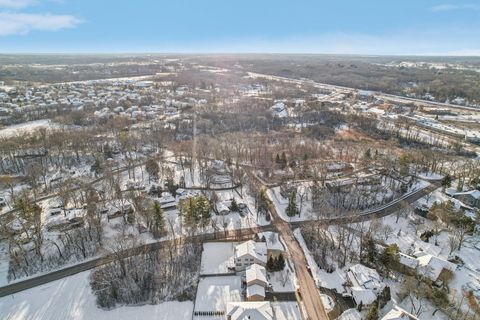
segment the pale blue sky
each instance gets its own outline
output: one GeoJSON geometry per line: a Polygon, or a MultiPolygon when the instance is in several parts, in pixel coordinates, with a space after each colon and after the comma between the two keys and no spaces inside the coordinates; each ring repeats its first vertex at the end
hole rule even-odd
{"type": "Polygon", "coordinates": [[[313,0],[156,0],[95,0],[0,0],[0,52],[268,52],[368,54],[459,55],[480,55],[480,0],[441,1],[437,0],[337,0],[333,1],[313,0]]]}

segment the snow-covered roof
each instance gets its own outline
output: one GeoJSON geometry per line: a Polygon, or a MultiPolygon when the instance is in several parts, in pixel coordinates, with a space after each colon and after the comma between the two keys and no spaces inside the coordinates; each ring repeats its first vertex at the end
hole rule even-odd
{"type": "Polygon", "coordinates": [[[354,299],[357,304],[363,303],[365,305],[369,305],[373,303],[376,299],[377,297],[373,290],[360,288],[358,287],[355,287],[351,288],[352,295],[354,299]]]}
{"type": "Polygon", "coordinates": [[[381,280],[378,272],[374,269],[369,268],[361,264],[356,264],[351,267],[347,273],[347,275],[352,283],[353,287],[360,287],[364,289],[374,290],[378,291],[383,290],[385,285],[381,280]]]}
{"type": "Polygon", "coordinates": [[[443,269],[447,269],[453,272],[456,268],[456,265],[448,261],[444,260],[432,255],[424,253],[416,254],[418,262],[419,267],[423,270],[425,275],[426,275],[430,278],[435,281],[443,270],[443,269]]]}
{"type": "Polygon", "coordinates": [[[399,261],[401,264],[406,266],[412,269],[415,269],[418,265],[419,264],[418,260],[414,257],[407,255],[403,253],[399,253],[399,261]]]}
{"type": "Polygon", "coordinates": [[[256,242],[252,240],[250,240],[236,246],[235,254],[235,258],[241,257],[245,255],[249,255],[265,263],[267,262],[267,248],[265,243],[261,242],[256,242]]]}
{"type": "Polygon", "coordinates": [[[386,315],[380,319],[383,320],[417,320],[419,319],[415,316],[409,313],[403,309],[398,306],[394,306],[386,315]]]}
{"type": "Polygon", "coordinates": [[[359,313],[357,309],[353,308],[352,309],[348,309],[342,313],[338,319],[336,320],[362,320],[361,314],[359,313]]]}
{"type": "Polygon", "coordinates": [[[230,210],[226,203],[222,202],[217,202],[216,205],[216,209],[219,213],[224,212],[230,212],[230,210]]]}
{"type": "Polygon", "coordinates": [[[257,280],[267,284],[266,271],[265,267],[261,266],[257,264],[252,264],[251,266],[247,267],[246,272],[246,279],[247,283],[257,280]]]}
{"type": "Polygon", "coordinates": [[[462,192],[456,193],[455,196],[464,195],[469,195],[476,199],[480,199],[480,191],[478,190],[470,190],[472,191],[462,192]]]}
{"type": "Polygon", "coordinates": [[[167,195],[169,196],[164,196],[160,197],[158,201],[159,201],[160,204],[165,204],[175,202],[175,198],[171,195],[167,195]]]}
{"type": "Polygon", "coordinates": [[[247,298],[249,297],[256,296],[254,295],[265,297],[265,289],[263,286],[256,284],[252,285],[247,286],[246,293],[247,298]]]}
{"type": "Polygon", "coordinates": [[[227,317],[230,317],[231,320],[246,320],[250,319],[261,320],[273,320],[274,318],[273,309],[268,301],[260,302],[232,302],[227,304],[227,317]]]}
{"type": "Polygon", "coordinates": [[[269,231],[267,232],[259,233],[258,235],[261,239],[263,235],[264,236],[266,240],[266,245],[268,250],[284,251],[284,248],[279,238],[278,233],[269,231]]]}

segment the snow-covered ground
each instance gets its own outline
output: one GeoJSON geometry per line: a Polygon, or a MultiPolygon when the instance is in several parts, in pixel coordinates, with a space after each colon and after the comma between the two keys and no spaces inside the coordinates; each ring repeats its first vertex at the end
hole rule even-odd
{"type": "Polygon", "coordinates": [[[31,133],[36,130],[44,128],[47,129],[57,128],[61,125],[54,124],[48,119],[44,120],[39,120],[27,122],[19,124],[13,125],[0,129],[0,138],[9,138],[27,133],[31,133]]]}
{"type": "Polygon", "coordinates": [[[276,320],[300,320],[302,319],[301,314],[301,312],[296,302],[273,302],[272,305],[275,314],[276,320]]]}
{"type": "Polygon", "coordinates": [[[234,267],[234,251],[236,243],[232,242],[208,242],[203,244],[203,251],[202,256],[200,273],[204,275],[222,274],[233,273],[227,269],[229,267],[234,267]]]}
{"type": "Polygon", "coordinates": [[[200,279],[198,286],[195,304],[195,312],[208,311],[225,311],[228,302],[233,302],[242,301],[241,277],[237,276],[220,276],[218,277],[205,277],[200,279]]]}
{"type": "Polygon", "coordinates": [[[188,320],[192,318],[193,303],[189,301],[185,302],[166,302],[156,305],[152,305],[121,307],[111,310],[105,310],[97,308],[95,298],[89,285],[89,271],[87,271],[21,292],[0,298],[0,318],[6,320],[27,320],[56,319],[89,320],[93,319],[100,320],[104,319],[127,320],[141,319],[146,320],[169,320],[173,319],[188,320]]]}
{"type": "Polygon", "coordinates": [[[274,292],[294,292],[296,288],[295,283],[295,276],[293,272],[287,264],[284,270],[275,272],[268,272],[268,281],[271,287],[274,292]]]}

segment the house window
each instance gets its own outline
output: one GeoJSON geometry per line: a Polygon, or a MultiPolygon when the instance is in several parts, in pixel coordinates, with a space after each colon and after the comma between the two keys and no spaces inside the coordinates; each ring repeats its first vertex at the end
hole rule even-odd
{"type": "Polygon", "coordinates": [[[237,263],[236,266],[242,266],[242,263],[237,263]]]}

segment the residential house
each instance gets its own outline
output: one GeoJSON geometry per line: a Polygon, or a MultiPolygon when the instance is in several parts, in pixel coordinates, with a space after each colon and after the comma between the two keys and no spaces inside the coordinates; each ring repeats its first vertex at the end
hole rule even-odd
{"type": "Polygon", "coordinates": [[[263,240],[261,241],[265,241],[267,249],[267,256],[268,258],[272,257],[274,258],[280,255],[285,253],[285,249],[281,241],[280,240],[278,233],[272,232],[264,232],[257,235],[263,240]]]}
{"type": "Polygon", "coordinates": [[[255,263],[265,267],[267,260],[267,248],[265,243],[261,242],[257,242],[250,240],[236,246],[234,255],[235,263],[235,267],[236,271],[243,271],[249,266],[255,263]]]}
{"type": "Polygon", "coordinates": [[[454,198],[459,200],[465,204],[471,207],[479,208],[480,210],[480,191],[478,190],[473,190],[466,192],[462,192],[454,194],[454,198]]]}
{"type": "Polygon", "coordinates": [[[246,295],[248,301],[263,301],[265,298],[265,289],[268,284],[266,276],[266,268],[257,264],[253,264],[246,268],[246,282],[247,286],[246,295]]]}
{"type": "Polygon", "coordinates": [[[381,318],[381,320],[418,320],[418,317],[415,316],[403,309],[398,306],[394,306],[390,311],[381,318]]]}
{"type": "Polygon", "coordinates": [[[158,200],[162,209],[166,210],[168,209],[172,209],[176,208],[176,202],[175,197],[174,197],[168,192],[163,192],[161,197],[158,200]]]}
{"type": "Polygon", "coordinates": [[[244,320],[248,319],[251,320],[271,320],[275,319],[273,310],[269,301],[263,301],[261,302],[231,302],[227,304],[227,311],[226,316],[227,320],[244,320]]]}
{"type": "Polygon", "coordinates": [[[347,276],[351,285],[351,294],[357,305],[361,303],[365,306],[368,306],[375,302],[378,296],[383,290],[385,286],[378,273],[375,269],[369,268],[361,264],[357,264],[349,268],[347,272],[347,276]]]}
{"type": "Polygon", "coordinates": [[[416,258],[400,252],[399,255],[399,262],[403,273],[410,274],[416,270],[419,263],[419,262],[416,258]]]}
{"type": "Polygon", "coordinates": [[[441,275],[447,272],[453,272],[457,269],[455,264],[432,255],[424,252],[420,252],[415,254],[416,258],[418,261],[418,265],[417,270],[422,273],[433,281],[437,281],[437,280],[441,279],[441,275]]]}
{"type": "Polygon", "coordinates": [[[353,308],[352,308],[344,311],[337,320],[362,320],[362,319],[361,315],[357,309],[353,308]]]}

